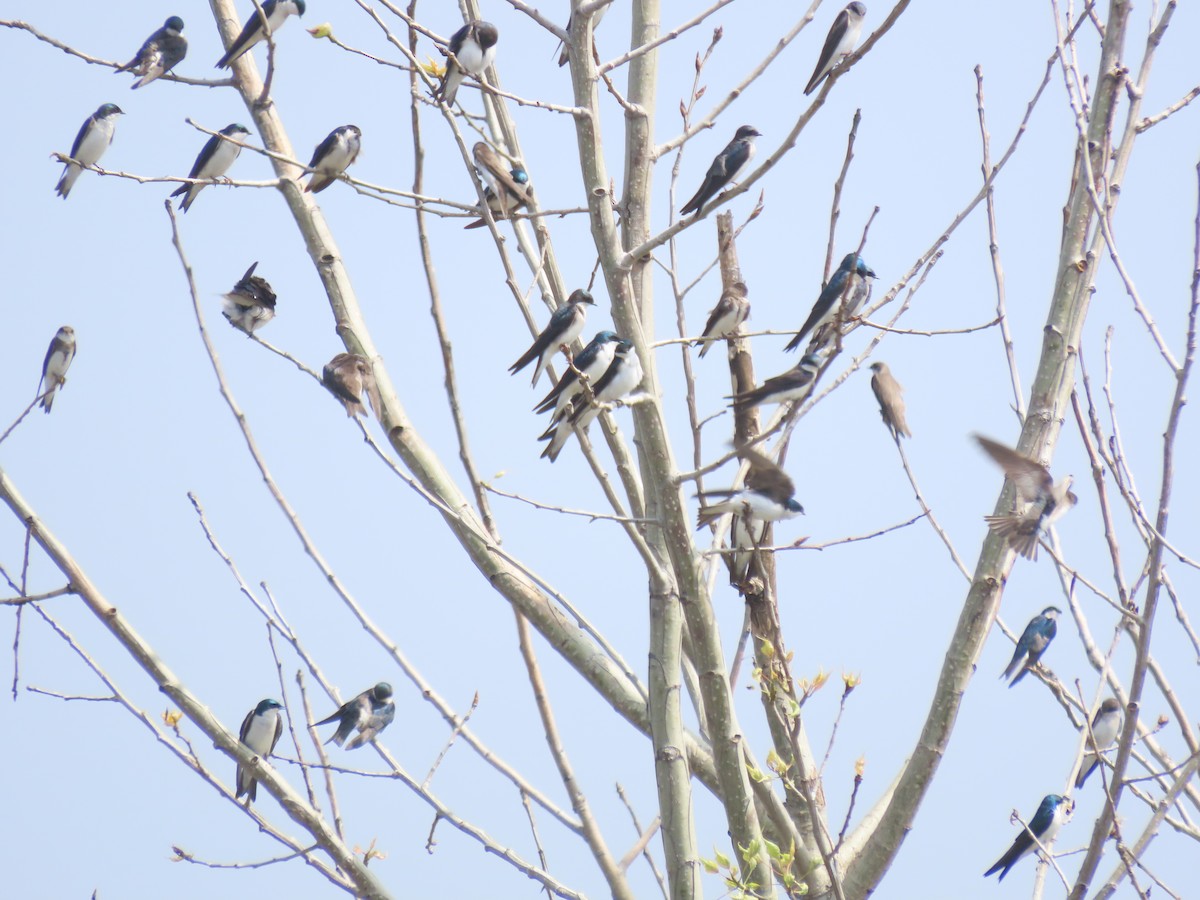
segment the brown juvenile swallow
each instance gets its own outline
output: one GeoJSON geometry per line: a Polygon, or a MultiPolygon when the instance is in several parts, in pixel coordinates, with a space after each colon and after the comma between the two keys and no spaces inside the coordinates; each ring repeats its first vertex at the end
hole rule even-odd
{"type": "Polygon", "coordinates": [[[887,365],[881,361],[870,364],[873,374],[870,381],[871,387],[879,403],[881,418],[897,441],[901,435],[911,438],[911,433],[905,420],[905,407],[902,397],[903,389],[892,375],[887,365]]]}

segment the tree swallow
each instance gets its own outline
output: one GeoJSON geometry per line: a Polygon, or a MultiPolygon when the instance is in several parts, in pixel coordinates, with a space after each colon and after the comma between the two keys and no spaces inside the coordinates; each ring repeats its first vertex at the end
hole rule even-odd
{"type": "Polygon", "coordinates": [[[141,76],[130,88],[136,89],[148,84],[167,72],[185,58],[187,50],[187,40],[181,35],[185,25],[179,16],[171,16],[165,21],[164,25],[149,36],[131,61],[117,68],[114,72],[119,73],[133,70],[134,74],[141,76]]]}
{"type": "Polygon", "coordinates": [[[339,353],[323,367],[322,384],[343,403],[349,417],[367,414],[361,399],[364,390],[377,418],[382,415],[382,406],[371,363],[367,358],[357,354],[339,353]]]}
{"type": "Polygon", "coordinates": [[[332,715],[314,724],[318,726],[338,720],[337,730],[325,744],[333,742],[347,750],[357,749],[372,740],[394,720],[396,711],[391,684],[381,682],[341,706],[332,715]],[[357,727],[359,734],[348,742],[344,742],[357,727]]]}
{"type": "MultiPolygon", "coordinates": [[[[252,12],[239,35],[218,62],[215,68],[226,68],[250,49],[265,38],[266,34],[261,17],[257,8],[252,12]]],[[[303,16],[306,10],[305,0],[265,0],[260,7],[274,37],[290,15],[303,16]]]]}
{"type": "Polygon", "coordinates": [[[989,529],[1006,539],[1011,547],[1027,559],[1036,560],[1039,536],[1076,503],[1078,498],[1070,489],[1073,479],[1070,475],[1055,483],[1046,467],[1010,448],[983,436],[975,435],[977,441],[996,463],[1004,469],[1016,492],[1016,499],[1029,505],[1023,512],[997,516],[985,516],[989,529]]]}
{"type": "Polygon", "coordinates": [[[268,282],[262,277],[253,275],[258,263],[254,262],[230,292],[223,295],[223,315],[234,327],[249,335],[275,317],[276,295],[268,282]]]}
{"type": "Polygon", "coordinates": [[[1071,819],[1074,808],[1074,800],[1053,793],[1044,797],[1032,819],[1015,839],[1008,851],[990,868],[984,874],[984,878],[1000,871],[1000,882],[1016,862],[1035,848],[1034,837],[1044,846],[1049,845],[1054,839],[1064,824],[1071,819]]]}
{"type": "Polygon", "coordinates": [[[305,191],[315,193],[322,191],[336,180],[355,161],[361,150],[361,131],[356,125],[345,125],[334,129],[317,147],[308,166],[314,170],[305,191]]]}
{"type": "MultiPolygon", "coordinates": [[[[220,130],[219,134],[210,137],[196,159],[188,177],[192,179],[201,179],[212,181],[224,176],[241,152],[241,145],[231,140],[225,140],[220,137],[235,138],[239,135],[250,135],[250,131],[242,125],[233,123],[220,130]]],[[[187,194],[181,204],[182,211],[187,213],[200,191],[207,185],[203,183],[182,185],[169,196],[173,197],[187,194]]]]}
{"type": "Polygon", "coordinates": [[[694,211],[699,215],[704,205],[721,191],[749,161],[753,157],[755,149],[754,139],[762,134],[752,126],[744,125],[737,130],[734,138],[714,159],[699,190],[680,210],[680,215],[686,215],[694,211]]]}
{"type": "Polygon", "coordinates": [[[38,389],[41,400],[39,405],[49,414],[55,397],[56,391],[65,385],[66,375],[76,352],[76,342],[74,329],[70,326],[62,326],[56,333],[50,344],[45,357],[38,389]]]}
{"type": "MultiPolygon", "coordinates": [[[[240,741],[263,761],[269,758],[280,738],[283,724],[279,711],[283,706],[277,701],[269,698],[262,700],[245,718],[240,729],[240,741]]],[[[247,796],[247,808],[256,798],[257,779],[239,763],[236,772],[236,798],[240,799],[243,795],[247,796]]]]}
{"type": "Polygon", "coordinates": [[[738,333],[740,325],[747,320],[750,314],[750,304],[747,298],[748,290],[744,282],[735,282],[729,290],[723,293],[717,305],[711,310],[701,338],[694,343],[702,346],[698,356],[703,358],[717,340],[734,336],[738,333]]]}
{"type": "Polygon", "coordinates": [[[596,403],[589,403],[586,395],[581,391],[569,404],[565,404],[556,414],[550,425],[539,439],[550,441],[541,456],[555,462],[573,428],[586,429],[599,413],[601,405],[615,402],[634,392],[641,383],[643,376],[643,368],[630,340],[618,338],[615,343],[613,360],[592,387],[596,403]]]}
{"type": "MultiPolygon", "coordinates": [[[[558,61],[558,65],[560,68],[566,65],[569,60],[570,41],[563,43],[561,52],[558,61]]],[[[593,21],[593,29],[598,27],[605,14],[608,10],[610,6],[603,6],[594,14],[593,21]]],[[[574,13],[569,16],[565,29],[570,36],[573,25],[574,23],[574,13]]]]}
{"type": "Polygon", "coordinates": [[[567,368],[554,387],[534,408],[535,412],[540,413],[555,409],[554,421],[559,419],[561,410],[583,390],[577,371],[585,375],[589,384],[594,387],[597,381],[607,370],[615,358],[616,344],[621,340],[614,332],[606,330],[597,333],[594,337],[573,360],[573,365],[567,368]]]}
{"type": "MultiPolygon", "coordinates": [[[[521,165],[513,165],[510,169],[498,154],[485,142],[477,142],[472,149],[477,168],[485,182],[485,199],[494,219],[499,221],[528,203],[528,173],[521,165]]],[[[472,229],[484,226],[487,222],[481,218],[468,224],[465,228],[472,229]]]]}
{"type": "Polygon", "coordinates": [[[772,522],[795,517],[805,511],[795,497],[795,486],[791,478],[772,460],[750,447],[743,447],[737,452],[750,466],[745,488],[703,491],[695,495],[703,502],[698,515],[698,529],[714,522],[724,514],[729,513],[760,522],[772,522]],[[709,498],[720,498],[719,502],[703,505],[709,498]]]}
{"type": "Polygon", "coordinates": [[[902,397],[903,389],[892,375],[887,365],[882,362],[876,362],[869,365],[873,374],[870,381],[871,387],[879,403],[881,418],[895,440],[899,440],[901,435],[911,438],[911,433],[907,425],[905,415],[905,407],[902,397]]]}
{"type": "Polygon", "coordinates": [[[453,105],[459,87],[467,73],[481,79],[485,69],[494,62],[499,31],[493,24],[480,20],[473,20],[454,33],[449,42],[449,50],[452,55],[447,61],[445,74],[437,96],[448,106],[453,105]]]}
{"type": "Polygon", "coordinates": [[[824,342],[824,326],[837,320],[844,322],[856,315],[868,298],[875,273],[858,254],[851,253],[846,255],[826,286],[821,292],[808,317],[796,335],[785,347],[788,352],[796,349],[807,334],[814,332],[810,346],[824,342]]]}
{"type": "Polygon", "coordinates": [[[1009,684],[1010,688],[1020,681],[1038,662],[1057,633],[1056,619],[1062,612],[1056,607],[1051,606],[1046,608],[1028,623],[1017,642],[1012,659],[1000,677],[1009,678],[1017,673],[1009,684]]]}
{"type": "Polygon", "coordinates": [[[727,398],[734,402],[730,405],[748,407],[798,400],[810,394],[821,365],[821,358],[815,354],[808,354],[801,359],[797,366],[780,375],[768,379],[759,387],[727,398]]]}
{"type": "Polygon", "coordinates": [[[1089,776],[1100,763],[1100,752],[1112,746],[1119,736],[1123,723],[1123,715],[1121,707],[1117,700],[1111,697],[1104,700],[1091,722],[1091,735],[1087,739],[1088,750],[1084,755],[1075,784],[1076,789],[1081,789],[1089,776]]]}
{"type": "MultiPolygon", "coordinates": [[[[124,113],[116,104],[104,103],[82,125],[72,146],[70,157],[85,165],[95,165],[111,144],[114,134],[116,121],[115,117],[124,113]]],[[[68,162],[56,187],[56,193],[65,200],[75,182],[83,170],[81,165],[68,162]]]]}
{"type": "Polygon", "coordinates": [[[828,35],[811,78],[804,91],[804,95],[810,95],[838,62],[845,56],[852,52],[862,31],[863,21],[867,11],[865,5],[860,2],[852,2],[837,15],[828,35]]]}
{"type": "Polygon", "coordinates": [[[510,374],[515,374],[534,360],[538,360],[533,376],[531,386],[535,386],[539,378],[559,349],[567,350],[569,346],[582,332],[586,322],[587,307],[595,304],[589,291],[581,288],[573,291],[568,300],[553,313],[548,323],[530,347],[509,369],[510,374]]]}

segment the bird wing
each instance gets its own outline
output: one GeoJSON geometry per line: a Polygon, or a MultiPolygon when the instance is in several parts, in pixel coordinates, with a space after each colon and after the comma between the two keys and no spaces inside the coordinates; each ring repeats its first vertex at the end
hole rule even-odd
{"type": "Polygon", "coordinates": [[[981,435],[975,435],[976,440],[998,465],[1004,469],[1021,499],[1027,502],[1032,502],[1051,490],[1054,481],[1046,467],[1011,448],[981,435]]]}
{"type": "Polygon", "coordinates": [[[771,499],[782,503],[794,496],[796,487],[789,475],[771,459],[751,447],[744,447],[738,450],[739,456],[749,463],[750,469],[746,479],[747,486],[771,499]]]}

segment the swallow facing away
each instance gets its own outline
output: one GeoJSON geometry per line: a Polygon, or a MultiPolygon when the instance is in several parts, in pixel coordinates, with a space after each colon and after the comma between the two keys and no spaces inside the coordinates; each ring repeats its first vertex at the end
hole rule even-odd
{"type": "Polygon", "coordinates": [[[313,170],[309,183],[305,186],[305,192],[317,193],[323,190],[335,181],[355,161],[361,150],[361,131],[356,125],[345,125],[334,129],[316,148],[308,167],[313,170]]]}
{"type": "MultiPolygon", "coordinates": [[[[478,170],[485,183],[484,197],[495,221],[503,220],[529,202],[529,176],[525,169],[518,164],[508,167],[499,154],[483,141],[476,143],[473,148],[473,156],[478,170]]],[[[487,222],[481,218],[466,225],[466,229],[482,228],[487,222]]]]}
{"type": "MultiPolygon", "coordinates": [[[[266,37],[262,19],[257,8],[255,8],[238,36],[218,62],[215,68],[228,68],[237,59],[266,37]]],[[[265,0],[261,6],[272,36],[276,35],[290,15],[303,16],[306,10],[305,0],[265,0]]]]}
{"type": "Polygon", "coordinates": [[[342,352],[338,354],[323,367],[322,384],[341,401],[346,409],[348,418],[366,414],[366,409],[362,402],[362,393],[366,392],[372,409],[378,419],[382,414],[382,405],[371,363],[367,358],[360,355],[342,352]]]}
{"type": "Polygon", "coordinates": [[[149,36],[141,46],[134,58],[124,65],[117,68],[114,73],[132,71],[141,77],[130,86],[133,90],[152,82],[167,72],[184,59],[187,51],[187,41],[182,34],[184,27],[183,20],[177,16],[171,16],[165,21],[164,25],[149,36]]]}
{"type": "Polygon", "coordinates": [[[865,5],[860,2],[852,2],[839,12],[829,32],[813,73],[804,91],[804,95],[810,95],[840,60],[852,52],[862,31],[863,21],[867,11],[865,5]]]}
{"type": "Polygon", "coordinates": [[[1052,842],[1064,824],[1071,819],[1074,809],[1074,803],[1072,799],[1055,794],[1049,794],[1043,798],[1034,816],[1017,836],[1008,851],[990,868],[984,874],[984,878],[1000,871],[999,880],[1001,881],[1016,862],[1035,848],[1034,837],[1044,846],[1052,842]]]}
{"type": "MultiPolygon", "coordinates": [[[[116,116],[124,114],[122,110],[113,103],[104,103],[82,125],[72,146],[70,157],[82,164],[91,166],[96,164],[112,142],[115,130],[116,116]]],[[[55,190],[58,195],[66,199],[75,182],[83,170],[82,166],[68,161],[55,190]]]]}
{"type": "Polygon", "coordinates": [[[587,307],[594,305],[594,299],[588,291],[582,288],[574,290],[568,300],[553,313],[548,323],[529,348],[509,369],[510,374],[515,374],[537,358],[531,386],[536,386],[538,380],[558,350],[567,348],[582,332],[586,322],[587,307]]]}
{"type": "Polygon", "coordinates": [[[765,404],[783,403],[804,398],[811,393],[821,365],[821,358],[815,354],[807,354],[795,367],[780,375],[769,378],[759,387],[726,398],[732,401],[731,406],[753,407],[765,404]]]}
{"type": "Polygon", "coordinates": [[[1013,679],[1009,684],[1010,688],[1020,681],[1038,662],[1057,633],[1057,617],[1061,614],[1061,610],[1050,605],[1028,623],[1017,642],[1012,659],[1000,677],[1013,679]]]}
{"type": "MultiPolygon", "coordinates": [[[[277,700],[267,698],[263,700],[245,717],[240,730],[240,741],[258,756],[261,761],[265,761],[272,753],[281,736],[283,724],[279,711],[283,707],[277,700]]],[[[247,797],[246,803],[247,807],[256,799],[257,779],[239,763],[236,772],[236,798],[247,797]]]]}
{"type": "Polygon", "coordinates": [[[572,366],[566,370],[552,389],[535,407],[537,414],[555,409],[554,421],[561,418],[560,411],[584,390],[577,372],[582,372],[593,389],[597,381],[607,370],[613,361],[619,337],[613,331],[605,330],[597,333],[594,337],[572,361],[572,366]]]}
{"type": "Polygon", "coordinates": [[[865,305],[875,273],[859,255],[851,253],[846,255],[826,286],[821,292],[808,317],[795,336],[785,347],[785,351],[792,351],[798,347],[806,335],[813,333],[810,350],[825,339],[825,326],[831,323],[848,321],[865,305]]]}
{"type": "Polygon", "coordinates": [[[436,96],[448,106],[453,105],[459,87],[467,74],[481,79],[485,70],[494,61],[498,39],[498,30],[493,24],[480,20],[473,20],[454,33],[451,38],[448,46],[451,56],[447,61],[445,75],[436,96]]]}
{"type": "Polygon", "coordinates": [[[1027,559],[1037,560],[1039,534],[1047,530],[1077,502],[1077,497],[1070,489],[1073,479],[1070,475],[1056,483],[1045,466],[1015,450],[983,436],[975,435],[976,439],[993,460],[1003,468],[1014,487],[1017,501],[1026,503],[1027,507],[1023,512],[997,516],[985,516],[989,529],[1007,540],[1011,547],[1027,559]]]}
{"type": "Polygon", "coordinates": [[[595,403],[589,402],[586,394],[579,392],[573,400],[557,411],[550,425],[538,439],[550,441],[541,456],[553,462],[557,459],[573,428],[586,429],[598,415],[602,406],[621,400],[634,392],[641,383],[644,373],[633,343],[627,339],[617,338],[612,361],[602,375],[591,385],[595,403]]]}
{"type": "Polygon", "coordinates": [[[74,329],[70,326],[62,326],[56,333],[50,344],[45,357],[38,389],[41,399],[39,404],[44,410],[46,414],[50,413],[57,390],[65,385],[66,375],[76,352],[76,342],[74,329]]]}
{"type": "MultiPolygon", "coordinates": [[[[566,65],[569,60],[569,55],[571,47],[571,40],[562,43],[562,47],[557,64],[560,68],[566,65]]],[[[610,6],[603,6],[594,14],[593,21],[593,30],[598,27],[605,14],[608,10],[610,6]]],[[[569,16],[565,29],[570,37],[572,31],[572,27],[574,23],[574,13],[569,16]]]]}
{"type": "Polygon", "coordinates": [[[902,397],[903,389],[892,375],[887,365],[881,361],[870,364],[870,368],[873,373],[870,382],[872,390],[879,402],[881,418],[895,440],[899,440],[900,436],[911,437],[911,433],[907,425],[905,415],[905,407],[902,397]]]}
{"type": "Polygon", "coordinates": [[[755,152],[754,139],[762,134],[752,126],[744,125],[738,128],[734,138],[714,159],[698,191],[680,210],[680,215],[686,215],[692,212],[700,213],[705,204],[720,192],[752,158],[755,152]]]}
{"type": "Polygon", "coordinates": [[[747,320],[750,314],[750,304],[747,298],[748,290],[746,285],[741,281],[733,283],[729,290],[723,293],[717,304],[711,311],[700,339],[694,345],[702,345],[698,355],[703,358],[716,341],[736,335],[741,324],[747,320]]]}
{"type": "Polygon", "coordinates": [[[356,749],[371,741],[394,720],[396,711],[391,684],[380,682],[341,706],[332,715],[314,724],[318,726],[338,720],[338,727],[326,744],[333,742],[347,750],[356,749]],[[346,744],[346,740],[356,728],[359,733],[346,744]]]}
{"type": "Polygon", "coordinates": [[[732,513],[748,520],[771,522],[792,518],[804,512],[803,507],[795,498],[795,485],[791,478],[775,462],[753,448],[743,447],[737,453],[751,466],[744,488],[704,491],[696,495],[702,502],[698,517],[698,529],[713,523],[726,513],[732,513]],[[710,498],[719,498],[719,502],[703,505],[710,498]]]}
{"type": "Polygon", "coordinates": [[[1075,789],[1081,789],[1089,776],[1100,765],[1100,752],[1112,746],[1119,736],[1123,723],[1123,712],[1118,701],[1111,697],[1104,700],[1091,722],[1091,735],[1087,739],[1088,750],[1084,754],[1080,769],[1075,782],[1075,789]]]}
{"type": "MultiPolygon", "coordinates": [[[[210,137],[199,154],[189,174],[189,178],[210,181],[223,177],[241,153],[241,145],[233,140],[224,140],[221,136],[236,139],[238,135],[249,135],[251,132],[241,124],[233,123],[220,130],[218,134],[210,137]]],[[[186,195],[181,203],[182,212],[187,212],[200,192],[207,184],[201,183],[182,185],[171,194],[172,197],[186,195]]]]}
{"type": "Polygon", "coordinates": [[[254,262],[230,292],[223,295],[222,313],[231,325],[249,335],[275,317],[276,295],[270,285],[264,278],[253,274],[258,263],[254,262]]]}

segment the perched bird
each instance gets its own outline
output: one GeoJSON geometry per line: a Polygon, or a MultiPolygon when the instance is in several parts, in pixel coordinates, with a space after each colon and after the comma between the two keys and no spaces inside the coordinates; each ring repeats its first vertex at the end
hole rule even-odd
{"type": "Polygon", "coordinates": [[[852,2],[839,12],[829,32],[813,73],[804,91],[804,95],[810,95],[838,62],[845,56],[852,52],[862,31],[863,21],[867,11],[865,5],[860,2],[852,2]]]}
{"type": "Polygon", "coordinates": [[[391,684],[380,682],[339,707],[333,714],[314,724],[318,726],[338,720],[338,727],[326,744],[332,742],[349,750],[357,749],[372,740],[394,720],[396,711],[391,684]],[[356,728],[359,733],[346,744],[346,740],[356,728]]]}
{"type": "Polygon", "coordinates": [[[117,68],[116,73],[132,71],[141,77],[130,86],[133,90],[150,83],[169,71],[185,58],[187,50],[187,40],[181,35],[185,24],[179,16],[171,16],[165,21],[164,25],[149,36],[141,46],[134,58],[124,65],[117,68]]]}
{"type": "Polygon", "coordinates": [[[734,138],[714,159],[699,190],[679,211],[682,216],[695,211],[698,215],[704,205],[721,191],[749,161],[753,157],[755,149],[754,139],[762,134],[752,126],[744,125],[738,128],[734,138]]]}
{"type": "MultiPolygon", "coordinates": [[[[279,710],[283,707],[277,700],[267,698],[261,701],[245,718],[242,724],[239,737],[242,743],[264,761],[271,755],[280,738],[283,725],[279,710]]],[[[256,798],[257,779],[239,763],[236,770],[236,798],[247,797],[247,808],[256,798]]]]}
{"type": "Polygon", "coordinates": [[[735,586],[746,585],[757,548],[762,546],[770,523],[747,518],[736,514],[732,519],[730,529],[730,545],[738,550],[730,555],[730,584],[735,586]]]}
{"type": "Polygon", "coordinates": [[[70,326],[63,326],[58,329],[47,350],[38,389],[41,398],[40,403],[46,414],[50,413],[57,390],[65,385],[66,373],[70,366],[76,351],[75,330],[70,326]]]}
{"type": "MultiPolygon", "coordinates": [[[[495,220],[503,219],[529,202],[529,176],[525,169],[518,164],[509,168],[500,156],[486,142],[477,142],[472,149],[477,168],[485,182],[485,200],[495,220]]],[[[487,222],[481,218],[466,225],[466,229],[482,228],[487,222]]]]}
{"type": "Polygon", "coordinates": [[[823,339],[824,326],[837,321],[845,322],[857,314],[867,300],[875,273],[855,252],[846,255],[826,286],[821,292],[808,317],[794,338],[785,346],[785,350],[790,351],[798,347],[806,335],[813,331],[813,343],[817,343],[823,339]]]}
{"type": "Polygon", "coordinates": [[[366,392],[372,409],[378,419],[382,414],[382,406],[372,366],[367,358],[357,354],[339,353],[323,367],[322,384],[344,404],[348,417],[352,417],[366,414],[366,409],[361,400],[362,394],[366,392]]]}
{"type": "Polygon", "coordinates": [[[72,146],[70,157],[78,162],[68,162],[60,179],[56,186],[56,193],[65,200],[83,169],[81,164],[91,166],[96,164],[112,142],[115,130],[116,116],[124,114],[122,110],[113,103],[104,103],[82,125],[72,146]]]}
{"type": "Polygon", "coordinates": [[[262,14],[255,8],[238,36],[218,62],[215,68],[226,68],[267,36],[263,25],[263,15],[274,37],[290,15],[303,16],[306,10],[305,0],[266,0],[261,3],[262,14]]]}
{"type": "Polygon", "coordinates": [[[1000,871],[1000,882],[1016,862],[1035,848],[1034,837],[1044,846],[1052,842],[1064,824],[1071,819],[1074,808],[1074,800],[1055,794],[1049,794],[1043,798],[1034,816],[1017,836],[1008,851],[990,868],[984,874],[984,878],[1000,871]]]}
{"type": "Polygon", "coordinates": [[[583,393],[576,395],[572,401],[557,412],[550,425],[539,439],[550,441],[541,456],[555,462],[573,428],[586,429],[599,413],[601,405],[616,402],[634,392],[641,383],[644,373],[632,341],[618,338],[615,343],[613,360],[592,387],[596,403],[589,403],[583,393]]]}
{"type": "Polygon", "coordinates": [[[795,517],[804,512],[802,505],[795,499],[795,486],[791,478],[774,461],[750,447],[742,447],[737,454],[750,465],[745,487],[738,489],[710,490],[701,492],[696,495],[702,502],[698,517],[698,529],[714,522],[724,514],[731,513],[757,522],[772,522],[795,517]],[[719,498],[719,502],[702,505],[711,498],[719,498]]]}
{"type": "Polygon", "coordinates": [[[740,325],[747,320],[750,314],[750,304],[747,298],[748,290],[744,282],[735,282],[729,290],[723,293],[717,304],[711,311],[700,339],[694,345],[702,345],[699,355],[702,359],[717,340],[730,337],[737,333],[740,325]]]}
{"type": "Polygon", "coordinates": [[[305,191],[315,193],[322,191],[336,180],[355,161],[361,150],[361,131],[356,125],[345,125],[334,129],[316,148],[308,167],[313,170],[305,191]]]}
{"type": "Polygon", "coordinates": [[[552,389],[535,407],[535,412],[540,413],[555,409],[554,420],[561,417],[557,414],[584,389],[576,372],[583,372],[594,391],[595,382],[607,371],[615,356],[616,346],[620,339],[614,332],[606,330],[597,333],[594,337],[573,360],[573,365],[566,370],[552,389]]]}
{"type": "Polygon", "coordinates": [[[904,403],[902,397],[903,389],[892,375],[887,365],[881,361],[870,364],[870,368],[873,373],[870,381],[871,387],[879,403],[881,418],[896,441],[902,436],[911,438],[911,433],[906,423],[904,403]]]}
{"type": "Polygon", "coordinates": [[[989,529],[1007,540],[1011,547],[1027,559],[1036,560],[1039,536],[1076,503],[1078,498],[1070,489],[1073,479],[1070,475],[1056,483],[1045,466],[1015,450],[983,436],[974,436],[985,451],[1004,469],[1016,492],[1016,499],[1027,504],[1026,510],[1008,515],[985,516],[989,529]]]}
{"type": "MultiPolygon", "coordinates": [[[[561,52],[558,61],[558,65],[560,68],[566,65],[569,60],[569,52],[571,48],[571,42],[563,42],[561,52]]],[[[603,6],[594,14],[593,21],[593,30],[598,27],[605,14],[610,6],[603,6]]],[[[569,36],[572,32],[572,27],[574,23],[574,17],[573,12],[568,21],[565,28],[569,36]]]]}
{"type": "Polygon", "coordinates": [[[223,308],[222,313],[231,325],[249,335],[275,317],[276,294],[264,277],[253,275],[258,263],[254,262],[230,292],[223,295],[223,308]]]}
{"type": "MultiPolygon", "coordinates": [[[[242,146],[233,140],[226,140],[221,137],[235,138],[239,135],[249,135],[251,132],[241,124],[233,123],[220,130],[218,134],[210,137],[196,159],[188,177],[192,179],[215,180],[225,175],[241,152],[242,146]]],[[[182,212],[187,212],[200,192],[207,184],[201,183],[182,185],[171,194],[172,197],[186,195],[181,203],[182,212]]]]}
{"type": "Polygon", "coordinates": [[[587,307],[594,305],[594,299],[588,291],[582,288],[574,290],[568,300],[553,313],[548,323],[529,348],[509,369],[510,374],[515,374],[537,358],[531,386],[535,386],[539,378],[559,349],[566,349],[582,332],[586,322],[587,307]]]}
{"type": "Polygon", "coordinates": [[[474,19],[453,34],[448,45],[451,56],[447,61],[445,74],[437,95],[447,106],[453,105],[459,87],[467,74],[481,79],[484,72],[494,61],[498,39],[498,30],[492,23],[474,19]]]}
{"type": "Polygon", "coordinates": [[[1089,776],[1100,763],[1100,752],[1110,747],[1116,742],[1123,724],[1123,712],[1118,701],[1111,697],[1104,700],[1091,722],[1091,734],[1087,739],[1088,750],[1084,754],[1080,769],[1075,782],[1076,789],[1081,789],[1089,776]]]}
{"type": "Polygon", "coordinates": [[[821,364],[821,358],[815,354],[810,354],[803,357],[795,367],[782,374],[768,379],[758,387],[727,398],[733,401],[731,405],[748,407],[799,400],[810,393],[818,375],[821,364]]]}
{"type": "Polygon", "coordinates": [[[1013,679],[1009,684],[1010,688],[1020,681],[1038,662],[1057,633],[1057,617],[1061,614],[1061,610],[1050,605],[1028,623],[1017,642],[1012,659],[1000,677],[1013,679]]]}

